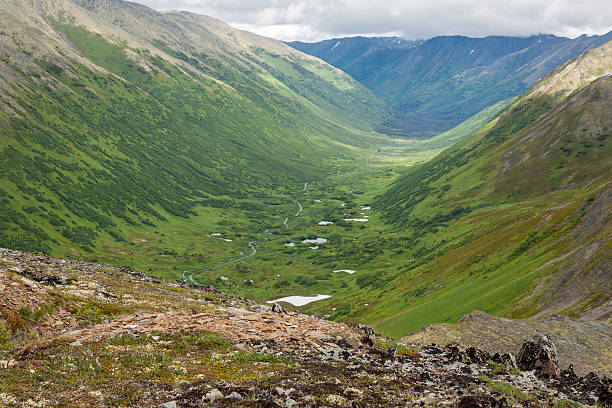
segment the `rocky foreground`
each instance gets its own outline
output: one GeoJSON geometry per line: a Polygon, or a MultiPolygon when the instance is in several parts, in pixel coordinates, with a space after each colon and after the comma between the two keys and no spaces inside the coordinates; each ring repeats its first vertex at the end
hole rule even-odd
{"type": "Polygon", "coordinates": [[[558,352],[559,362],[562,367],[573,366],[576,373],[583,376],[591,371],[608,376],[612,375],[612,318],[608,316],[608,321],[580,319],[559,315],[554,315],[540,318],[519,320],[493,316],[481,311],[474,311],[453,324],[446,323],[434,324],[402,338],[402,342],[422,344],[436,343],[441,344],[455,343],[469,344],[489,352],[510,353],[519,350],[524,340],[540,334],[546,335],[555,345],[558,352]]]}
{"type": "Polygon", "coordinates": [[[89,407],[122,406],[147,407],[359,407],[453,406],[464,407],[556,407],[612,404],[611,379],[591,373],[579,378],[570,367],[560,367],[555,346],[544,336],[526,341],[520,350],[502,355],[459,344],[445,346],[400,344],[376,335],[367,327],[326,321],[296,312],[287,312],[277,305],[272,308],[241,298],[230,297],[214,289],[154,278],[126,269],[0,249],[0,407],[89,407]]]}

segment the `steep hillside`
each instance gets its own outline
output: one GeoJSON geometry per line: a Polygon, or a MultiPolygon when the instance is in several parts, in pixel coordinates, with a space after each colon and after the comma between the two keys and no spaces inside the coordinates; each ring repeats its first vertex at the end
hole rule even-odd
{"type": "Polygon", "coordinates": [[[548,354],[542,356],[518,347],[503,355],[463,346],[418,346],[394,342],[374,334],[369,327],[327,321],[311,316],[228,296],[212,287],[194,286],[148,276],[128,269],[0,249],[0,407],[138,407],[175,408],[198,407],[406,407],[407,403],[417,406],[472,407],[521,407],[558,408],[583,404],[605,406],[612,403],[611,380],[601,373],[578,377],[570,367],[560,366],[555,346],[546,340],[548,354]]]}
{"type": "Polygon", "coordinates": [[[559,352],[561,366],[572,364],[577,374],[584,375],[591,371],[606,373],[612,373],[612,334],[609,323],[580,319],[557,315],[539,319],[510,319],[492,316],[481,311],[475,311],[462,317],[455,324],[443,323],[428,326],[401,339],[412,344],[447,344],[451,343],[470,344],[490,352],[506,352],[510,353],[519,348],[524,338],[530,338],[542,333],[552,340],[559,352]]]}
{"type": "Polygon", "coordinates": [[[235,30],[215,19],[183,12],[160,13],[138,4],[115,0],[11,0],[0,2],[0,246],[75,254],[95,251],[101,241],[121,243],[127,240],[127,231],[197,216],[206,219],[217,217],[221,211],[258,206],[249,197],[266,195],[290,183],[298,183],[322,174],[322,163],[351,163],[363,149],[373,147],[379,138],[373,131],[389,118],[386,106],[346,74],[312,57],[300,53],[280,42],[235,30]]]}
{"type": "Polygon", "coordinates": [[[612,220],[612,163],[610,131],[612,124],[612,43],[607,43],[562,66],[543,79],[493,121],[463,141],[442,153],[433,160],[409,170],[375,204],[382,208],[385,219],[408,235],[406,246],[415,256],[415,261],[407,263],[395,280],[396,288],[388,293],[397,306],[382,304],[367,314],[374,321],[380,313],[396,311],[395,315],[378,323],[378,327],[386,332],[398,334],[407,329],[416,329],[428,319],[439,321],[454,321],[462,314],[478,309],[497,315],[519,318],[559,313],[586,319],[610,320],[612,220]]]}
{"type": "Polygon", "coordinates": [[[568,60],[577,56],[612,39],[612,32],[602,36],[582,36],[575,39],[562,38],[549,35],[539,35],[526,38],[506,37],[469,38],[460,36],[438,37],[423,41],[406,41],[396,37],[384,38],[370,38],[358,37],[331,39],[316,43],[289,42],[296,49],[318,57],[343,70],[362,83],[404,115],[408,123],[403,129],[404,133],[418,137],[428,136],[449,129],[488,106],[508,98],[522,94],[537,80],[568,60]]]}

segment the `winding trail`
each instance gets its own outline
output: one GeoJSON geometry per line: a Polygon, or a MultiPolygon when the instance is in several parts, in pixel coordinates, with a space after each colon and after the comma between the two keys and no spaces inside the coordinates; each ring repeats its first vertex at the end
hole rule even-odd
{"type": "MultiPolygon", "coordinates": [[[[296,204],[298,206],[298,210],[296,214],[293,216],[297,217],[300,215],[303,210],[303,207],[301,203],[293,199],[294,198],[287,197],[283,195],[283,197],[284,197],[289,200],[296,204]]],[[[289,216],[288,216],[284,219],[283,224],[283,225],[285,228],[289,228],[288,224],[289,216]]],[[[304,183],[307,184],[309,183],[304,183]]]]}
{"type": "MultiPolygon", "coordinates": [[[[259,247],[257,241],[252,241],[248,243],[248,245],[252,252],[246,255],[241,252],[242,256],[234,258],[227,259],[224,261],[219,261],[212,265],[204,267],[203,270],[213,271],[231,263],[242,261],[255,255],[259,247]]],[[[293,216],[298,218],[304,209],[302,204],[296,200],[281,193],[280,196],[295,203],[298,207],[298,211],[293,216]]],[[[198,285],[198,283],[194,281],[193,274],[186,276],[186,270],[183,274],[183,281],[186,283],[192,283],[198,285]]],[[[288,222],[291,215],[285,217],[282,223],[282,227],[289,229],[289,225],[288,222]]],[[[364,167],[369,166],[369,160],[377,154],[376,151],[364,160],[364,167]]],[[[309,184],[316,184],[318,181],[312,181],[310,182],[304,182],[304,186],[302,192],[306,192],[308,188],[309,184]]],[[[333,172],[322,178],[321,182],[326,180],[334,176],[333,172]]],[[[340,169],[337,169],[336,176],[340,176],[340,169]]],[[[266,236],[265,241],[269,241],[269,237],[266,236]]],[[[264,233],[264,234],[268,232],[267,228],[264,233]]],[[[260,233],[256,235],[262,235],[260,233]]]]}
{"type": "Polygon", "coordinates": [[[303,208],[301,204],[302,203],[297,202],[296,203],[299,207],[299,209],[295,216],[296,217],[298,217],[303,210],[303,208]]]}
{"type": "Polygon", "coordinates": [[[190,282],[191,280],[191,284],[198,286],[200,286],[201,285],[196,282],[195,282],[193,278],[193,274],[191,274],[188,276],[186,276],[186,271],[183,271],[182,275],[183,279],[183,282],[186,284],[190,284],[189,280],[190,282]]]}
{"type": "Polygon", "coordinates": [[[253,256],[257,253],[258,245],[257,247],[257,242],[253,242],[255,241],[248,243],[249,248],[251,248],[253,252],[245,257],[246,258],[253,256]],[[255,246],[252,245],[255,244],[255,246]]]}

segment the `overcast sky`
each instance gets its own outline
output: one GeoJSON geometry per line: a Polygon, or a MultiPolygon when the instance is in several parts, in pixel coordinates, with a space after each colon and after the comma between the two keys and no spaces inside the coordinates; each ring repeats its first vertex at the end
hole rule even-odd
{"type": "Polygon", "coordinates": [[[282,40],[316,41],[332,37],[362,35],[397,35],[407,39],[424,39],[439,35],[453,35],[458,34],[475,37],[490,35],[515,35],[522,36],[540,33],[546,33],[574,37],[581,34],[601,34],[612,30],[612,0],[606,0],[157,0],[135,0],[158,10],[187,10],[219,18],[235,27],[282,40]]]}

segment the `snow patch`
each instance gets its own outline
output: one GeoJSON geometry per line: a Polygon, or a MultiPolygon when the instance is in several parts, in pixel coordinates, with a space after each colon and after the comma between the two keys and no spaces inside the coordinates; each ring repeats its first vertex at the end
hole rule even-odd
{"type": "Polygon", "coordinates": [[[327,221],[322,221],[318,223],[318,225],[325,226],[325,225],[329,225],[333,224],[333,222],[327,221]]]}
{"type": "Polygon", "coordinates": [[[314,239],[308,239],[302,240],[302,243],[314,243],[319,244],[328,242],[327,241],[327,239],[323,238],[318,238],[314,239]]]}
{"type": "Polygon", "coordinates": [[[358,271],[346,269],[342,269],[340,270],[334,270],[333,273],[337,273],[342,272],[350,274],[353,274],[357,272],[358,271]]]}
{"type": "Polygon", "coordinates": [[[309,303],[329,298],[332,296],[330,295],[321,295],[319,294],[315,296],[291,296],[280,298],[275,300],[267,301],[268,304],[279,302],[284,302],[292,304],[294,306],[303,306],[309,303]]]}
{"type": "Polygon", "coordinates": [[[366,222],[369,220],[366,218],[354,218],[352,219],[343,219],[344,221],[359,222],[366,222]]]}

